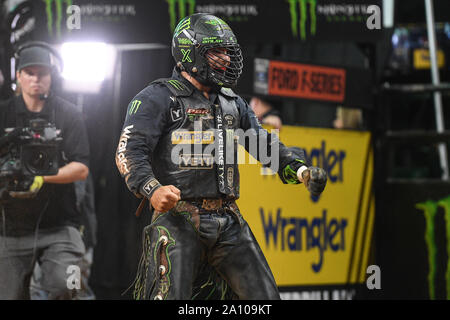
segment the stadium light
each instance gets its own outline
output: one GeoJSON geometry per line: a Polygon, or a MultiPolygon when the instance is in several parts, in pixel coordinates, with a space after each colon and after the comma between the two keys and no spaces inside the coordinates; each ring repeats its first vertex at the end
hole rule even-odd
{"type": "Polygon", "coordinates": [[[105,43],[99,42],[69,42],[61,44],[61,55],[63,60],[64,66],[62,74],[63,82],[63,89],[70,91],[88,93],[96,93],[100,90],[102,82],[106,79],[112,77],[116,53],[114,47],[105,43]]]}

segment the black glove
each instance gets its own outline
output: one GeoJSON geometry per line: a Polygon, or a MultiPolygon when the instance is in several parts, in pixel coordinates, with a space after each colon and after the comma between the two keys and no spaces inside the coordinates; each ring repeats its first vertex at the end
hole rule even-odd
{"type": "Polygon", "coordinates": [[[302,174],[303,183],[310,193],[315,196],[319,196],[325,188],[327,180],[327,176],[326,172],[322,168],[314,167],[310,167],[303,171],[302,174]]]}

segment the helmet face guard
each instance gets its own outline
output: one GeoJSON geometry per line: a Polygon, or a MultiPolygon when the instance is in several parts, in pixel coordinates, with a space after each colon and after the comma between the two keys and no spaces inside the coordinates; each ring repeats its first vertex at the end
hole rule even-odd
{"type": "Polygon", "coordinates": [[[178,67],[183,71],[187,72],[198,81],[204,85],[212,87],[231,87],[235,86],[242,72],[243,66],[243,59],[241,50],[235,36],[229,26],[221,19],[211,15],[201,13],[192,15],[183,19],[176,27],[172,41],[172,54],[178,67]]]}
{"type": "Polygon", "coordinates": [[[199,56],[206,57],[207,63],[207,73],[210,79],[217,85],[227,87],[235,86],[242,72],[243,66],[243,59],[241,50],[238,44],[229,44],[218,47],[216,46],[203,46],[199,51],[199,56]]]}

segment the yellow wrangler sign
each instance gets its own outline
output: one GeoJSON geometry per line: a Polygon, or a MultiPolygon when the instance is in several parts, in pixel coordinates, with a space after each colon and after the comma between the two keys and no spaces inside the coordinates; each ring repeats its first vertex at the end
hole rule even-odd
{"type": "Polygon", "coordinates": [[[326,285],[365,283],[374,219],[374,196],[371,188],[373,176],[373,154],[370,144],[370,133],[339,130],[292,127],[285,126],[280,132],[280,138],[285,145],[301,147],[312,165],[322,167],[327,171],[328,179],[327,186],[324,192],[318,199],[312,198],[303,185],[283,185],[277,175],[262,175],[262,165],[240,164],[241,190],[241,198],[237,201],[242,213],[248,222],[266,257],[279,286],[326,285]]]}

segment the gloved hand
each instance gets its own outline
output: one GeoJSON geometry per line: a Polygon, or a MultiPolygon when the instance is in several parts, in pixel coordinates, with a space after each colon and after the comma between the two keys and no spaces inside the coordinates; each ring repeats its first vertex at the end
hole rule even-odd
{"type": "Polygon", "coordinates": [[[10,190],[9,195],[14,198],[31,198],[35,197],[44,184],[44,181],[42,176],[35,176],[31,182],[30,186],[29,186],[27,191],[11,191],[10,190]]]}
{"type": "Polygon", "coordinates": [[[314,167],[309,167],[301,173],[302,179],[305,186],[313,196],[319,196],[325,188],[327,180],[327,176],[326,172],[322,168],[314,167]]]}

